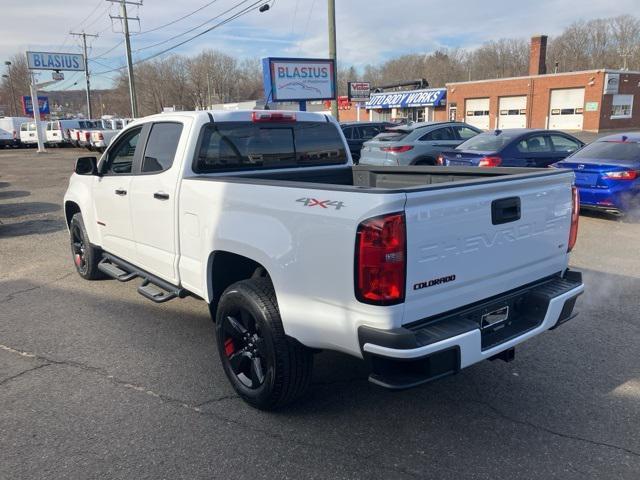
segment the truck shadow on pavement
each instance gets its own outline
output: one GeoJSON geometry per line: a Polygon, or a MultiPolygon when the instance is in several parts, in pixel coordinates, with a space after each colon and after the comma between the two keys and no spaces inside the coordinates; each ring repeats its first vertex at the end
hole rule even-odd
{"type": "MultiPolygon", "coordinates": [[[[587,478],[573,470],[573,466],[609,478],[631,478],[640,466],[640,439],[637,435],[637,422],[628,420],[640,418],[640,385],[640,367],[637,357],[640,322],[637,312],[640,278],[589,271],[585,272],[586,293],[578,301],[579,316],[557,330],[545,333],[518,346],[515,362],[482,362],[453,376],[410,390],[391,393],[367,382],[367,367],[358,359],[329,351],[316,355],[316,368],[310,393],[299,402],[274,413],[260,412],[244,404],[230,387],[219,363],[211,321],[205,304],[191,299],[156,306],[136,296],[131,284],[83,282],[72,271],[46,284],[14,280],[0,283],[0,303],[7,314],[0,328],[0,344],[34,353],[48,352],[57,361],[102,377],[111,386],[128,392],[132,399],[172,407],[185,415],[200,414],[203,422],[232,422],[248,435],[273,435],[300,448],[311,446],[337,458],[351,455],[379,465],[405,465],[413,476],[435,466],[462,473],[473,471],[481,460],[488,478],[524,478],[518,474],[545,464],[553,472],[566,471],[562,478],[587,478]]],[[[70,412],[48,412],[65,425],[70,412]]],[[[552,478],[549,471],[535,478],[552,478]]]]}

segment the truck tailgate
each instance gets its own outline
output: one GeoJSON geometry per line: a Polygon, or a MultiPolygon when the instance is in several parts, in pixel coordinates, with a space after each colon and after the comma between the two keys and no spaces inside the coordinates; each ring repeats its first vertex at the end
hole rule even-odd
{"type": "Polygon", "coordinates": [[[510,179],[508,175],[497,181],[481,182],[475,185],[455,186],[407,193],[406,214],[407,242],[407,282],[404,323],[410,323],[485,299],[555,274],[565,268],[571,220],[573,174],[569,172],[550,175],[533,175],[528,178],[510,179]]]}

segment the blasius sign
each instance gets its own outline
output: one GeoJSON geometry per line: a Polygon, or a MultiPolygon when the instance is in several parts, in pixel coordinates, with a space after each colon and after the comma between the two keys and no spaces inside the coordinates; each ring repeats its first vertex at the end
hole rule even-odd
{"type": "Polygon", "coordinates": [[[27,56],[28,68],[32,70],[78,71],[84,70],[84,58],[82,54],[64,53],[38,52],[31,52],[26,52],[27,56]]]}
{"type": "Polygon", "coordinates": [[[262,60],[265,97],[267,102],[320,100],[331,99],[335,98],[335,72],[333,60],[327,59],[265,58],[262,60]]]}
{"type": "Polygon", "coordinates": [[[446,89],[425,89],[406,92],[380,93],[372,94],[370,99],[366,106],[367,109],[379,109],[400,108],[415,107],[438,106],[443,105],[446,95],[446,89]]]}

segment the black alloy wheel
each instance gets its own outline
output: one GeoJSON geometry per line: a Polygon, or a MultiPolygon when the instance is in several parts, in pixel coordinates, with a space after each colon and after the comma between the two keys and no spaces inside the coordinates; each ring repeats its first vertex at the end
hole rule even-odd
{"type": "Polygon", "coordinates": [[[223,323],[221,331],[224,350],[224,357],[228,363],[231,370],[242,385],[249,389],[255,390],[260,388],[264,383],[269,371],[273,369],[273,362],[265,344],[265,340],[261,334],[259,325],[249,311],[240,307],[226,315],[223,319],[223,323]]]}
{"type": "Polygon", "coordinates": [[[71,247],[74,263],[78,271],[82,275],[86,275],[88,268],[88,264],[86,256],[86,246],[84,242],[83,233],[79,223],[74,222],[71,226],[70,239],[71,237],[71,247]]]}

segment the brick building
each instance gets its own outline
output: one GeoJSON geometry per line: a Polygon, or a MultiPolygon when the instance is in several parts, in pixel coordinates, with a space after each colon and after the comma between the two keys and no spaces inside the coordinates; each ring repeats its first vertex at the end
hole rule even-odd
{"type": "Polygon", "coordinates": [[[447,83],[447,110],[449,118],[466,122],[483,129],[510,128],[543,128],[571,130],[597,131],[640,128],[640,72],[621,71],[604,69],[562,73],[546,74],[546,36],[532,37],[530,53],[529,76],[451,83],[447,83]]]}

